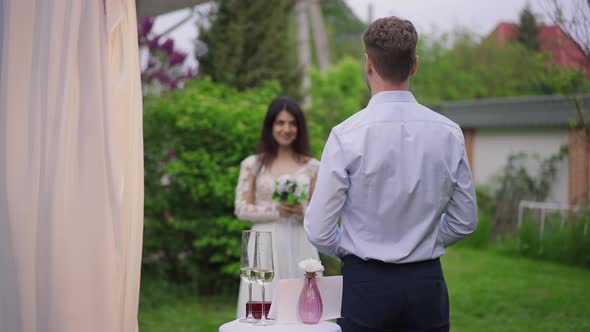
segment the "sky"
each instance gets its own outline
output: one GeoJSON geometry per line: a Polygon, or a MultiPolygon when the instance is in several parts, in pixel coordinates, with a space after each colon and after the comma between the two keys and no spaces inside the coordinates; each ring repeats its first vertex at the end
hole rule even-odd
{"type": "MultiPolygon", "coordinates": [[[[416,27],[419,33],[428,33],[433,31],[450,32],[457,26],[465,27],[481,36],[486,35],[491,32],[499,21],[517,22],[520,10],[529,2],[532,9],[543,20],[546,7],[546,0],[344,0],[361,20],[368,22],[369,18],[369,7],[372,6],[373,19],[395,15],[412,21],[416,27]]],[[[569,0],[561,0],[566,2],[569,0]]]]}
{"type": "MultiPolygon", "coordinates": [[[[480,36],[484,36],[491,32],[500,21],[517,22],[520,10],[529,2],[533,11],[539,18],[544,21],[547,8],[547,0],[345,0],[359,19],[365,22],[369,21],[369,7],[372,6],[372,18],[376,19],[382,17],[395,15],[412,21],[419,33],[434,33],[451,32],[457,27],[466,28],[480,36]]],[[[175,45],[180,49],[192,55],[194,51],[194,41],[198,35],[194,18],[169,35],[175,39],[175,45]]],[[[160,16],[155,20],[154,32],[161,32],[178,22],[190,12],[187,8],[160,16]]],[[[197,6],[197,10],[201,13],[206,13],[210,6],[206,4],[197,6]]],[[[193,56],[187,60],[187,65],[192,67],[197,66],[193,56]]],[[[575,0],[560,0],[565,4],[575,0]]]]}

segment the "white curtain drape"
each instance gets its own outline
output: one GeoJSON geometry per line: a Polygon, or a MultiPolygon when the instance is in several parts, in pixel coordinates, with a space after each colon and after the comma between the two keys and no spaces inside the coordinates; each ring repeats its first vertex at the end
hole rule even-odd
{"type": "Polygon", "coordinates": [[[130,332],[137,331],[137,317],[143,222],[143,168],[142,113],[135,0],[0,0],[0,332],[130,332]]]}

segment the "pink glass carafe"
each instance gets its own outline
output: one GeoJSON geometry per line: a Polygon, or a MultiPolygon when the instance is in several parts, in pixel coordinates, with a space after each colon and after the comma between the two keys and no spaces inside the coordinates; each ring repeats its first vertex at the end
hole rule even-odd
{"type": "Polygon", "coordinates": [[[320,321],[323,311],[323,305],[320,293],[318,287],[315,273],[306,273],[302,290],[299,298],[298,309],[299,317],[304,324],[315,324],[320,321]]]}

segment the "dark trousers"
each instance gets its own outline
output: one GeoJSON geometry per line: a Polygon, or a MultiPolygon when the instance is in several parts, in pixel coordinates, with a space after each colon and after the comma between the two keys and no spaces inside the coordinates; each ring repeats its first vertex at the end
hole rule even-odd
{"type": "Polygon", "coordinates": [[[338,323],[341,327],[343,332],[428,331],[449,331],[449,306],[447,289],[439,259],[413,263],[401,264],[391,264],[373,260],[365,261],[353,255],[348,255],[342,258],[343,264],[342,272],[343,280],[342,318],[338,319],[338,323]]]}

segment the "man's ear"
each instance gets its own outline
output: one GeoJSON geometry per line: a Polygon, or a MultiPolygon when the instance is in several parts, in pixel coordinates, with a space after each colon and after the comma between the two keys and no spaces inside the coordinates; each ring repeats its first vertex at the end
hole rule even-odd
{"type": "Polygon", "coordinates": [[[415,60],[414,64],[411,69],[409,77],[411,77],[415,75],[417,71],[419,62],[419,57],[417,54],[415,60]]]}

